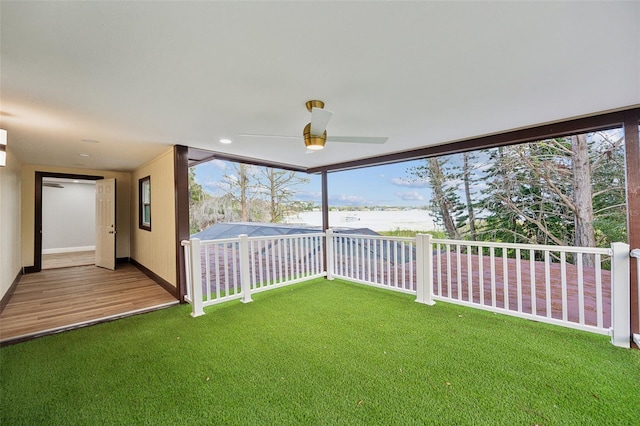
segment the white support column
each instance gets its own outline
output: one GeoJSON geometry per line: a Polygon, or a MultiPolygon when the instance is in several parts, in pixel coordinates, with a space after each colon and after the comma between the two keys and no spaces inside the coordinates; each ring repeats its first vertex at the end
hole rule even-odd
{"type": "Polygon", "coordinates": [[[190,272],[191,276],[190,283],[191,284],[192,310],[191,316],[196,317],[204,315],[203,306],[202,284],[201,249],[201,243],[199,239],[195,238],[190,240],[190,253],[191,257],[190,262],[190,272]]]}
{"type": "Polygon", "coordinates": [[[626,348],[630,348],[631,335],[630,320],[630,268],[629,245],[625,243],[616,242],[611,245],[612,250],[611,263],[611,305],[612,317],[611,342],[613,345],[626,348]]]}
{"type": "Polygon", "coordinates": [[[433,297],[433,259],[431,239],[432,238],[430,234],[416,234],[416,289],[417,293],[416,302],[429,305],[434,305],[433,297]]]}
{"type": "Polygon", "coordinates": [[[326,254],[325,252],[326,260],[326,266],[327,270],[326,271],[328,280],[333,280],[334,278],[333,273],[334,275],[334,251],[333,232],[331,229],[327,229],[325,233],[326,249],[326,254]]]}
{"type": "MultiPolygon", "coordinates": [[[[636,259],[635,264],[636,262],[637,272],[637,276],[640,280],[640,248],[638,248],[631,250],[630,255],[630,256],[635,258],[636,259]]],[[[633,334],[633,339],[635,343],[639,348],[640,346],[640,333],[636,334],[633,334]]],[[[637,303],[640,310],[640,291],[637,292],[638,298],[637,303]]],[[[640,328],[640,323],[638,324],[637,323],[639,330],[640,328]]],[[[640,318],[639,321],[640,322],[640,318]]]]}
{"type": "Polygon", "coordinates": [[[251,293],[250,266],[250,257],[249,252],[250,250],[248,238],[246,234],[239,235],[240,241],[240,272],[241,288],[243,295],[241,299],[242,303],[247,303],[252,302],[251,293]]]}

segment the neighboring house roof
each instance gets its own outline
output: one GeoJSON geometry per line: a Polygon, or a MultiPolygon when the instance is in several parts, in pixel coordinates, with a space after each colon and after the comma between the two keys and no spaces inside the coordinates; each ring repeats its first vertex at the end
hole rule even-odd
{"type": "MultiPolygon", "coordinates": [[[[298,234],[315,233],[322,232],[321,226],[308,226],[292,224],[259,223],[255,222],[234,222],[232,223],[217,223],[202,231],[191,235],[192,238],[197,238],[201,240],[210,240],[231,238],[235,238],[242,234],[250,236],[269,236],[298,234]]],[[[334,233],[351,234],[380,235],[369,228],[348,228],[332,228],[334,233]]]]}

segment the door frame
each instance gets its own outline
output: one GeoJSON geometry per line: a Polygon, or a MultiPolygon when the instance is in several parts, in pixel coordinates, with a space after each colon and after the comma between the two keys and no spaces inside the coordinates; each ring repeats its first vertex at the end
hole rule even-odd
{"type": "Polygon", "coordinates": [[[49,172],[35,171],[35,178],[34,203],[35,212],[34,217],[34,265],[29,268],[25,268],[25,273],[31,273],[40,272],[42,269],[42,211],[43,207],[42,196],[42,188],[43,178],[64,178],[78,180],[99,180],[105,178],[102,176],[73,174],[49,172]]]}

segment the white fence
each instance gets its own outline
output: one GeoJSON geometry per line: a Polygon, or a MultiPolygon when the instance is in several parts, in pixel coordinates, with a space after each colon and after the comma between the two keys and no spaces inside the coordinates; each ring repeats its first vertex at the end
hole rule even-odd
{"type": "Polygon", "coordinates": [[[187,271],[187,299],[193,306],[192,317],[204,314],[204,307],[230,300],[241,299],[243,303],[251,302],[251,294],[327,275],[323,266],[323,233],[315,233],[286,236],[254,237],[243,235],[236,238],[206,241],[195,239],[182,242],[185,252],[187,271]]]}
{"type": "Polygon", "coordinates": [[[193,305],[193,316],[202,315],[204,306],[240,298],[248,303],[253,293],[326,275],[329,280],[335,277],[404,293],[415,294],[417,303],[432,304],[439,300],[611,336],[612,344],[629,348],[631,340],[629,286],[629,245],[617,242],[607,249],[498,243],[432,239],[431,235],[419,235],[415,238],[400,238],[328,232],[324,233],[269,237],[247,237],[210,241],[184,241],[189,283],[188,299],[193,305]],[[326,273],[323,267],[324,243],[327,251],[326,273]]]}

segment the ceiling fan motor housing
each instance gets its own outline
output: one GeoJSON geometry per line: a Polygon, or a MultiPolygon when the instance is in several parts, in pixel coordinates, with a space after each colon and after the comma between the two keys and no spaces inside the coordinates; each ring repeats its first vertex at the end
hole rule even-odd
{"type": "Polygon", "coordinates": [[[318,108],[323,109],[324,107],[324,102],[319,100],[310,100],[306,102],[306,107],[309,112],[312,112],[312,108],[318,108]]]}

